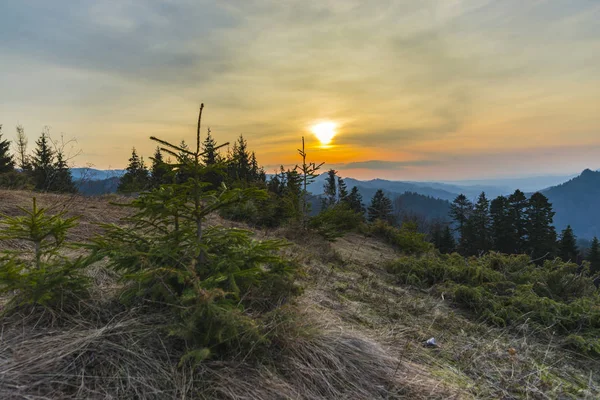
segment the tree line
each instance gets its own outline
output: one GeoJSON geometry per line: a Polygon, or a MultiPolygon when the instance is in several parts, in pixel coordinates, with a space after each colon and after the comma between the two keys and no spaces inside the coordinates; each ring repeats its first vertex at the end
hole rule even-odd
{"type": "MultiPolygon", "coordinates": [[[[481,193],[476,202],[472,202],[464,195],[458,195],[451,204],[450,215],[455,234],[454,236],[449,224],[442,229],[438,226],[432,233],[433,243],[444,253],[457,252],[465,256],[478,256],[492,251],[508,254],[527,254],[540,265],[545,259],[559,258],[566,262],[581,263],[582,259],[578,249],[576,237],[571,226],[567,226],[559,235],[553,225],[554,211],[547,197],[538,192],[528,197],[519,189],[508,196],[499,196],[491,201],[487,199],[485,193],[481,193]]],[[[594,238],[587,258],[590,264],[592,274],[600,272],[600,246],[598,238],[594,238]]]]}
{"type": "Polygon", "coordinates": [[[3,138],[2,125],[0,125],[0,187],[23,189],[31,189],[42,191],[69,193],[75,193],[77,189],[73,181],[68,164],[68,157],[64,149],[66,145],[63,141],[54,141],[50,136],[49,128],[45,127],[35,144],[36,146],[31,155],[28,150],[28,139],[22,126],[18,125],[16,129],[15,152],[11,153],[11,141],[3,138]]]}

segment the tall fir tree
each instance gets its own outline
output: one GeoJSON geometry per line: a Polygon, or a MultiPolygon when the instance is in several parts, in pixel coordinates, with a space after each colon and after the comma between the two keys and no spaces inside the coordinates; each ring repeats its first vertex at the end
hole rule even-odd
{"type": "Polygon", "coordinates": [[[323,203],[323,208],[327,208],[332,206],[337,203],[337,173],[334,169],[330,169],[327,173],[327,176],[323,188],[325,197],[323,203]]]}
{"type": "Polygon", "coordinates": [[[529,201],[523,192],[517,189],[513,194],[508,197],[513,227],[513,236],[512,240],[515,244],[514,253],[525,253],[528,249],[528,233],[527,228],[529,224],[527,212],[529,207],[529,201]]]}
{"type": "Polygon", "coordinates": [[[451,229],[449,225],[446,225],[442,233],[441,238],[439,249],[441,253],[446,254],[453,253],[456,249],[456,242],[453,234],[451,229]]]}
{"type": "Polygon", "coordinates": [[[51,190],[52,180],[55,174],[55,153],[51,146],[48,128],[45,128],[40,137],[36,142],[36,147],[32,161],[33,177],[34,179],[35,189],[40,190],[51,190]]]}
{"type": "Polygon", "coordinates": [[[143,158],[139,157],[135,148],[133,148],[129,163],[126,169],[126,173],[121,177],[117,192],[126,194],[139,193],[149,188],[149,174],[144,162],[143,158]]]}
{"type": "Polygon", "coordinates": [[[350,192],[345,201],[354,212],[361,215],[364,215],[366,211],[361,194],[356,186],[353,186],[350,192]]]}
{"type": "Polygon", "coordinates": [[[202,161],[205,166],[212,166],[216,164],[221,161],[217,148],[217,143],[213,137],[212,138],[210,127],[207,131],[207,135],[204,141],[202,146],[204,151],[202,155],[202,161]]]}
{"type": "Polygon", "coordinates": [[[54,169],[54,173],[49,190],[58,192],[67,193],[77,193],[77,187],[73,181],[71,172],[69,167],[66,161],[63,151],[59,150],[56,154],[56,161],[54,169]]]}
{"type": "Polygon", "coordinates": [[[339,177],[337,178],[338,194],[338,200],[341,202],[345,202],[348,196],[348,194],[347,187],[343,178],[339,177]]]}
{"type": "Polygon", "coordinates": [[[449,214],[452,220],[454,221],[455,229],[459,234],[459,240],[458,247],[460,251],[466,251],[467,245],[466,241],[468,236],[467,229],[467,223],[473,211],[473,203],[467,199],[467,197],[463,194],[459,194],[451,204],[449,214]]]}
{"type": "Polygon", "coordinates": [[[493,240],[493,250],[506,254],[514,254],[517,252],[518,244],[515,239],[515,233],[513,215],[514,217],[509,199],[503,196],[499,196],[491,202],[490,207],[491,225],[491,229],[493,240]]]}
{"type": "Polygon", "coordinates": [[[247,142],[241,134],[240,136],[233,146],[232,158],[229,163],[230,165],[230,178],[234,181],[238,181],[246,183],[250,182],[252,179],[251,153],[248,151],[247,142]]]}
{"type": "Polygon", "coordinates": [[[591,246],[587,258],[590,264],[590,274],[593,276],[600,274],[600,242],[596,236],[592,240],[591,246]]]}
{"type": "Polygon", "coordinates": [[[553,223],[553,218],[555,214],[552,208],[552,205],[543,194],[537,192],[531,196],[527,210],[527,225],[526,229],[528,233],[527,248],[527,252],[538,264],[542,264],[544,259],[555,257],[556,251],[556,232],[553,223]]]}
{"type": "Polygon", "coordinates": [[[465,242],[466,246],[465,250],[468,255],[478,255],[490,251],[492,247],[491,222],[489,207],[489,202],[484,192],[482,192],[479,197],[477,202],[474,207],[471,215],[465,225],[465,242]]]}
{"type": "Polygon", "coordinates": [[[393,206],[391,201],[384,193],[382,189],[378,189],[371,201],[371,203],[368,209],[368,220],[371,222],[378,220],[384,221],[392,224],[395,222],[393,214],[393,206]]]}
{"type": "Polygon", "coordinates": [[[579,250],[578,249],[576,236],[574,234],[573,230],[569,224],[561,233],[561,236],[558,245],[558,255],[563,261],[577,263],[578,259],[579,250]]]}
{"type": "Polygon", "coordinates": [[[150,186],[153,188],[157,188],[163,184],[172,183],[173,179],[171,168],[164,160],[160,147],[157,147],[154,154],[151,158],[152,163],[150,171],[150,186]]]}
{"type": "Polygon", "coordinates": [[[0,174],[14,171],[15,163],[13,157],[10,153],[10,140],[2,140],[2,125],[0,125],[0,174]]]}

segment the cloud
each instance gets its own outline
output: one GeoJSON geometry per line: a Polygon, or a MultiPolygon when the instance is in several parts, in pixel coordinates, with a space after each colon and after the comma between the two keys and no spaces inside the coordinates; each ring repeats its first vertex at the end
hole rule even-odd
{"type": "Polygon", "coordinates": [[[426,160],[404,161],[369,160],[367,161],[362,161],[328,165],[329,168],[338,169],[354,169],[383,170],[400,170],[409,167],[428,166],[437,165],[440,163],[435,160],[426,160]]]}
{"type": "MultiPolygon", "coordinates": [[[[0,91],[16,94],[4,97],[0,117],[6,127],[21,122],[27,126],[49,124],[78,137],[83,148],[94,148],[95,164],[126,162],[128,149],[150,133],[176,141],[192,132],[198,102],[206,102],[205,122],[221,142],[234,140],[241,132],[266,157],[265,164],[291,163],[282,154],[294,155],[295,145],[288,150],[315,120],[332,119],[341,125],[336,145],[387,153],[374,156],[393,160],[395,152],[422,154],[426,147],[457,154],[476,143],[510,141],[510,146],[529,145],[541,137],[564,142],[588,140],[580,132],[597,132],[600,128],[595,112],[600,101],[596,88],[600,81],[595,67],[600,63],[600,6],[587,0],[523,2],[519,0],[394,1],[326,0],[315,2],[296,0],[235,0],[224,2],[205,0],[111,0],[88,2],[29,0],[0,5],[0,53],[0,91]],[[513,139],[527,117],[532,134],[513,139]],[[122,142],[123,151],[113,151],[104,144],[122,142]],[[578,124],[577,129],[568,128],[573,120],[578,124]],[[41,110],[32,117],[31,109],[41,110]]],[[[436,165],[414,165],[433,169],[436,165]]]]}

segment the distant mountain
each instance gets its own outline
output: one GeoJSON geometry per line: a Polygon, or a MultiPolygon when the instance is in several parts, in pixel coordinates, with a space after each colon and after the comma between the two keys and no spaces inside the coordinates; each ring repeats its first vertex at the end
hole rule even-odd
{"type": "Polygon", "coordinates": [[[555,225],[559,231],[563,229],[568,225],[571,225],[576,235],[582,238],[589,239],[595,236],[600,236],[600,173],[587,169],[582,174],[560,185],[543,190],[542,193],[548,197],[556,212],[555,221],[555,225]]]}
{"type": "Polygon", "coordinates": [[[518,189],[524,192],[533,192],[540,191],[549,187],[561,184],[577,176],[576,174],[570,175],[549,175],[529,177],[519,178],[508,178],[492,179],[472,180],[450,181],[443,182],[461,187],[491,187],[502,192],[497,194],[485,192],[491,197],[496,197],[500,195],[511,193],[518,189]]]}
{"type": "MultiPolygon", "coordinates": [[[[444,200],[453,201],[458,194],[465,194],[468,198],[475,199],[482,192],[486,192],[488,197],[495,197],[508,194],[514,191],[507,188],[485,185],[466,185],[462,186],[454,184],[435,182],[401,181],[394,181],[378,179],[363,181],[352,178],[343,178],[349,189],[356,185],[366,201],[370,199],[379,188],[385,191],[388,195],[392,197],[409,192],[444,200]]],[[[323,188],[327,174],[324,173],[316,178],[314,182],[310,184],[308,190],[315,195],[319,195],[323,193],[323,188]]]]}
{"type": "Polygon", "coordinates": [[[105,180],[111,178],[119,178],[125,174],[126,170],[101,170],[90,168],[71,168],[71,173],[74,180],[93,180],[98,181],[105,180]]]}

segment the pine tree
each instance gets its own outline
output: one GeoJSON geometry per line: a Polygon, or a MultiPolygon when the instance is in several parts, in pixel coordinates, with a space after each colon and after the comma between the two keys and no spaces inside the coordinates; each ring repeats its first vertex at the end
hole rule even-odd
{"type": "Polygon", "coordinates": [[[170,334],[183,340],[188,351],[180,361],[196,364],[215,352],[228,349],[239,351],[243,349],[240,345],[252,347],[265,338],[260,315],[263,310],[272,310],[295,293],[293,282],[296,267],[276,255],[284,243],[277,241],[255,241],[250,232],[216,226],[207,226],[205,220],[209,214],[235,204],[251,200],[266,200],[267,192],[253,188],[241,190],[223,187],[218,191],[211,190],[210,183],[202,181],[206,167],[202,162],[200,128],[203,105],[200,105],[195,148],[187,154],[187,150],[155,137],[150,138],[161,145],[161,151],[176,157],[177,165],[188,178],[180,183],[168,184],[142,194],[130,204],[136,211],[128,220],[128,226],[105,225],[105,234],[96,238],[91,248],[96,258],[107,257],[110,266],[122,272],[129,281],[122,300],[150,298],[156,299],[147,306],[157,305],[163,311],[168,307],[173,325],[169,327],[170,334]]]}
{"type": "Polygon", "coordinates": [[[492,222],[491,228],[493,240],[493,250],[506,254],[516,254],[519,244],[515,239],[515,231],[513,218],[514,214],[512,211],[510,201],[505,196],[499,196],[491,202],[490,209],[490,214],[492,222]]]}
{"type": "Polygon", "coordinates": [[[324,208],[329,208],[337,203],[337,186],[336,181],[337,175],[337,171],[331,169],[327,172],[327,176],[324,185],[324,192],[325,198],[323,204],[324,208]]]}
{"type": "Polygon", "coordinates": [[[152,158],[151,156],[152,163],[150,171],[150,186],[153,188],[158,188],[161,184],[172,183],[173,178],[171,167],[165,162],[161,151],[159,147],[157,147],[152,158]]]}
{"type": "Polygon", "coordinates": [[[49,190],[57,192],[68,193],[77,193],[77,187],[73,181],[71,172],[65,159],[64,155],[62,151],[58,151],[56,157],[56,162],[54,168],[54,176],[51,183],[49,190]]]}
{"type": "Polygon", "coordinates": [[[473,211],[473,205],[471,201],[469,201],[465,195],[461,194],[460,193],[450,205],[450,216],[454,222],[456,229],[460,236],[458,246],[461,251],[467,248],[467,234],[466,230],[468,221],[473,211]]]}
{"type": "Polygon", "coordinates": [[[393,225],[394,221],[393,210],[393,206],[391,201],[384,193],[382,189],[378,189],[371,201],[371,203],[368,209],[368,219],[370,222],[374,222],[377,220],[385,221],[393,225]]]}
{"type": "Polygon", "coordinates": [[[563,261],[577,263],[577,260],[579,252],[576,240],[576,237],[570,225],[569,225],[562,231],[558,246],[558,255],[563,261]]]}
{"type": "Polygon", "coordinates": [[[489,210],[489,202],[486,197],[485,193],[481,193],[471,215],[468,220],[465,226],[465,236],[464,243],[466,246],[466,254],[475,255],[487,252],[491,249],[492,245],[491,226],[491,220],[489,210]]]}
{"type": "Polygon", "coordinates": [[[0,174],[14,171],[15,163],[11,154],[10,153],[10,142],[7,140],[2,140],[2,126],[0,123],[0,174]]]}
{"type": "Polygon", "coordinates": [[[221,160],[220,159],[219,154],[217,149],[218,147],[216,142],[212,136],[210,127],[207,132],[207,136],[203,143],[203,149],[204,151],[202,157],[202,161],[205,166],[212,166],[221,160]]]}
{"type": "Polygon", "coordinates": [[[55,175],[55,153],[50,144],[50,139],[48,133],[48,128],[45,128],[40,137],[36,142],[37,147],[34,152],[34,156],[32,160],[32,164],[35,187],[38,190],[50,190],[52,186],[52,180],[55,175]]]}
{"type": "Polygon", "coordinates": [[[364,215],[366,211],[363,203],[362,196],[357,187],[355,185],[351,190],[345,201],[346,201],[350,208],[357,214],[364,215]]]}
{"type": "Polygon", "coordinates": [[[600,242],[596,236],[593,239],[588,255],[587,259],[590,263],[590,275],[594,276],[600,273],[600,242]]]}
{"type": "Polygon", "coordinates": [[[138,193],[148,189],[149,183],[149,174],[142,157],[138,156],[135,148],[133,148],[129,163],[126,169],[126,173],[121,177],[117,192],[127,194],[134,193],[138,193]]]}
{"type": "Polygon", "coordinates": [[[341,177],[337,177],[338,189],[338,201],[343,202],[345,202],[348,196],[347,186],[346,185],[344,181],[341,177]]]}
{"type": "Polygon", "coordinates": [[[515,244],[515,253],[523,253],[527,251],[528,233],[527,228],[529,224],[527,212],[529,205],[529,201],[523,192],[519,190],[517,190],[508,198],[510,206],[511,217],[513,226],[513,238],[512,240],[515,244]]]}
{"type": "Polygon", "coordinates": [[[242,134],[234,144],[233,148],[232,157],[230,161],[231,175],[232,180],[235,181],[247,182],[251,181],[252,175],[251,155],[248,150],[247,143],[242,134]]]}
{"type": "Polygon", "coordinates": [[[27,150],[28,140],[25,134],[24,129],[21,125],[16,125],[17,137],[16,141],[17,151],[17,166],[24,172],[31,171],[32,169],[30,158],[27,154],[27,150]]]}
{"type": "Polygon", "coordinates": [[[554,257],[556,252],[556,232],[553,223],[554,212],[551,204],[545,196],[538,192],[531,196],[527,210],[526,215],[528,221],[526,229],[528,233],[527,247],[527,251],[532,258],[539,264],[543,263],[544,259],[554,257]]]}
{"type": "Polygon", "coordinates": [[[456,247],[456,242],[451,229],[447,224],[442,233],[441,238],[439,249],[441,253],[445,254],[449,254],[455,251],[456,247]]]}

